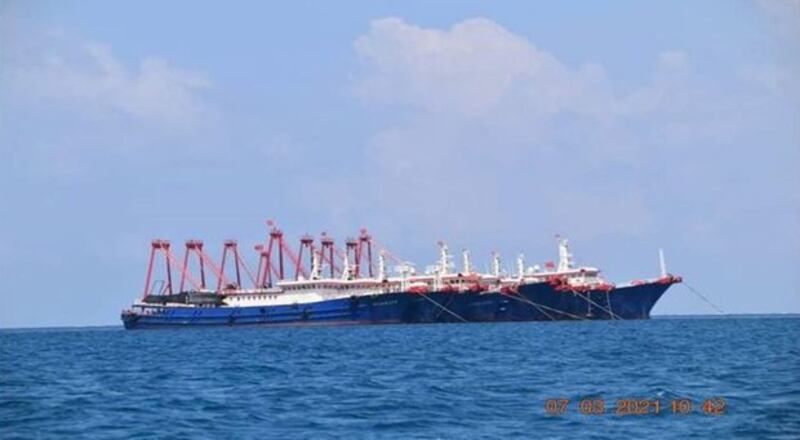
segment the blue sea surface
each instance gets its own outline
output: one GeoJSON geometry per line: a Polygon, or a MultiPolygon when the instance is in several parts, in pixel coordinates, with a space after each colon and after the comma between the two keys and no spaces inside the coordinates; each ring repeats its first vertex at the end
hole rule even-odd
{"type": "Polygon", "coordinates": [[[722,319],[673,317],[646,321],[564,322],[367,326],[328,328],[234,328],[134,331],[105,328],[0,331],[0,438],[384,438],[743,438],[800,439],[800,317],[729,317],[722,319]],[[659,414],[650,406],[646,415],[617,414],[619,399],[659,400],[659,414]],[[584,399],[604,402],[602,414],[582,415],[579,402],[584,399]],[[549,399],[569,400],[562,415],[548,414],[545,407],[549,399]],[[672,413],[672,400],[689,399],[694,403],[688,414],[672,413]]]}

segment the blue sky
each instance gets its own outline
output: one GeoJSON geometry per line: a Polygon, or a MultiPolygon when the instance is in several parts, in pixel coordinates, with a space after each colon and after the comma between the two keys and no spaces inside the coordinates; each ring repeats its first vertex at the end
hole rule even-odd
{"type": "MultiPolygon", "coordinates": [[[[617,2],[238,2],[228,3],[193,2],[4,1],[0,8],[0,327],[113,324],[142,287],[150,238],[203,238],[215,254],[225,238],[235,238],[248,247],[264,238],[266,217],[277,219],[289,237],[326,230],[340,238],[367,225],[394,253],[424,265],[435,259],[435,242],[443,238],[454,248],[469,247],[481,265],[498,249],[510,264],[519,251],[532,263],[555,259],[554,234],[570,236],[577,261],[600,266],[613,282],[652,276],[658,271],[657,248],[664,247],[670,268],[728,312],[800,312],[800,176],[800,57],[800,5],[797,1],[617,2]]],[[[655,313],[711,313],[709,307],[678,285],[656,306],[655,313]]]]}

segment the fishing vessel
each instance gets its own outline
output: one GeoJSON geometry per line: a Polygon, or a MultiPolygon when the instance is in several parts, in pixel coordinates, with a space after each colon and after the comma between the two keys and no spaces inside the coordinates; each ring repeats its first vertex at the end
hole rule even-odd
{"type": "Polygon", "coordinates": [[[272,222],[267,222],[270,229],[268,243],[254,246],[259,256],[258,268],[253,272],[241,255],[236,240],[225,241],[219,266],[206,252],[200,240],[187,240],[182,261],[175,256],[168,240],[152,240],[143,294],[120,315],[126,329],[209,326],[291,326],[465,322],[648,319],[652,308],[671,285],[682,281],[680,277],[667,273],[661,252],[661,276],[616,285],[606,281],[597,267],[575,265],[566,239],[558,237],[558,261],[526,267],[523,254],[516,257],[516,271],[502,271],[499,253],[493,253],[490,271],[482,273],[474,269],[469,250],[462,250],[460,265],[456,265],[447,244],[438,242],[438,261],[418,274],[414,265],[394,256],[363,228],[356,239],[346,239],[344,251],[337,247],[331,237],[323,233],[318,242],[310,235],[302,235],[297,253],[285,242],[283,232],[272,222]],[[161,267],[163,279],[156,279],[157,266],[161,267]],[[173,286],[173,275],[179,276],[179,285],[173,286]],[[216,283],[207,283],[208,270],[216,283]],[[165,265],[156,264],[162,258],[165,265]]]}

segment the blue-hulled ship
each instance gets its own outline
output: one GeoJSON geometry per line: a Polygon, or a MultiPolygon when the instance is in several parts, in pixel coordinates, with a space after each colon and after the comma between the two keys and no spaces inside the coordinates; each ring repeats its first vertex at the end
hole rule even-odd
{"type": "Polygon", "coordinates": [[[447,246],[439,242],[439,260],[422,273],[417,275],[413,265],[393,257],[385,248],[379,249],[375,267],[372,260],[373,240],[363,229],[358,239],[347,240],[345,252],[338,250],[330,237],[323,235],[317,248],[309,235],[301,238],[299,252],[295,253],[283,240],[283,233],[271,223],[269,244],[256,246],[260,256],[258,270],[251,271],[239,253],[235,240],[226,241],[220,267],[204,252],[202,241],[188,240],[182,262],[173,255],[168,240],[153,240],[144,294],[120,315],[126,329],[217,326],[300,326],[518,321],[599,320],[648,319],[655,304],[672,284],[680,282],[682,278],[668,274],[661,259],[661,276],[615,286],[604,279],[597,268],[574,265],[567,240],[559,239],[559,262],[526,267],[524,257],[519,255],[515,273],[502,272],[499,255],[494,254],[490,273],[479,273],[473,269],[468,251],[463,251],[461,266],[457,269],[447,246]],[[164,280],[153,280],[155,258],[164,255],[164,280]],[[206,284],[206,271],[211,271],[217,280],[215,289],[206,284]],[[288,273],[284,257],[289,258],[295,270],[291,277],[288,273]],[[250,278],[252,288],[242,288],[243,273],[250,278]],[[173,273],[180,274],[179,287],[173,288],[173,273]],[[308,270],[303,264],[304,251],[310,260],[308,270]],[[395,263],[393,274],[388,269],[390,258],[395,263]],[[190,260],[196,260],[195,271],[190,270],[190,260]],[[230,260],[234,267],[225,270],[230,260]]]}

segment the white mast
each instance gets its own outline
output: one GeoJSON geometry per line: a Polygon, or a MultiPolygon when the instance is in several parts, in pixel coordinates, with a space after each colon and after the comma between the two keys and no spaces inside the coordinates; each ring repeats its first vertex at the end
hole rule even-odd
{"type": "Polygon", "coordinates": [[[341,280],[346,280],[350,279],[351,269],[349,261],[348,255],[346,252],[344,255],[343,263],[343,267],[341,275],[341,280]]]}
{"type": "Polygon", "coordinates": [[[521,280],[524,276],[524,254],[520,253],[517,258],[517,270],[518,276],[521,280]]]}
{"type": "Polygon", "coordinates": [[[659,255],[660,265],[661,277],[665,277],[667,276],[667,272],[664,253],[663,249],[659,249],[659,255]]]}
{"type": "Polygon", "coordinates": [[[395,266],[395,271],[399,273],[401,278],[401,290],[407,290],[409,283],[409,277],[414,275],[415,271],[410,262],[403,262],[395,266]]]}
{"type": "Polygon", "coordinates": [[[452,264],[448,246],[444,242],[440,241],[438,243],[440,250],[440,258],[438,263],[436,267],[433,286],[434,286],[434,290],[440,290],[443,285],[443,277],[448,274],[449,269],[452,264]]]}
{"type": "Polygon", "coordinates": [[[321,272],[320,257],[317,252],[312,252],[312,266],[311,270],[310,279],[317,280],[321,278],[321,272]]]}
{"type": "Polygon", "coordinates": [[[498,252],[493,252],[492,255],[493,259],[492,260],[492,273],[495,277],[499,277],[501,269],[500,268],[500,256],[498,252]]]}
{"type": "Polygon", "coordinates": [[[462,271],[464,275],[468,275],[472,273],[470,254],[469,250],[465,249],[463,249],[462,253],[463,263],[463,267],[462,271]]]}
{"type": "Polygon", "coordinates": [[[378,279],[382,281],[382,280],[386,279],[386,251],[382,249],[379,253],[378,258],[378,279]]]}
{"type": "Polygon", "coordinates": [[[559,256],[558,271],[560,272],[567,271],[573,267],[572,255],[569,250],[568,241],[567,239],[561,239],[559,242],[559,256]]]}
{"type": "Polygon", "coordinates": [[[440,251],[440,258],[438,268],[438,272],[440,276],[446,275],[452,265],[448,246],[444,243],[440,241],[439,243],[440,251]]]}

